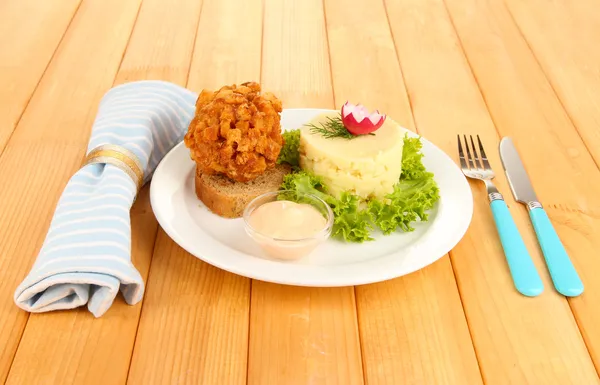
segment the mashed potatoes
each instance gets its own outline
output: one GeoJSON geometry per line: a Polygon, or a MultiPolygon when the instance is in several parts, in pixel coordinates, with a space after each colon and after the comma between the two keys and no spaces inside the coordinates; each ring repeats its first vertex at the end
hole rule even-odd
{"type": "MultiPolygon", "coordinates": [[[[330,194],[337,196],[344,191],[350,191],[364,198],[373,196],[380,198],[393,191],[393,187],[398,181],[402,171],[401,166],[404,135],[406,131],[395,122],[388,117],[383,125],[372,135],[364,135],[350,140],[342,138],[325,138],[317,133],[312,133],[308,127],[303,127],[301,131],[300,148],[300,164],[301,168],[323,178],[330,194]]],[[[335,117],[338,112],[331,112],[315,118],[312,123],[318,126],[327,116],[335,117]]]]}

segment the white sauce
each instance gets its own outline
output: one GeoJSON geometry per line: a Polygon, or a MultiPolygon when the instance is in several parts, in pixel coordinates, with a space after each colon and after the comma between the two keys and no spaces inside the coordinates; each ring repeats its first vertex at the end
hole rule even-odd
{"type": "Polygon", "coordinates": [[[309,204],[301,204],[286,200],[267,202],[258,207],[250,214],[249,221],[250,226],[257,232],[255,239],[269,256],[280,259],[297,259],[311,252],[322,239],[312,237],[324,230],[327,224],[327,220],[316,208],[309,204]]]}

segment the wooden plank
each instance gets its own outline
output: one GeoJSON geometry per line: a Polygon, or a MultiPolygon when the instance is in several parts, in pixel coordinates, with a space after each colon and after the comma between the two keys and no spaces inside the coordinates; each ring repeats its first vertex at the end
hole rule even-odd
{"type": "Polygon", "coordinates": [[[162,0],[144,0],[125,55],[115,81],[118,84],[136,80],[151,79],[166,80],[184,86],[186,85],[203,1],[195,0],[172,0],[167,3],[162,0]]]}
{"type": "MultiPolygon", "coordinates": [[[[485,384],[592,384],[598,382],[566,300],[554,292],[525,211],[514,202],[505,179],[497,150],[498,135],[451,23],[442,0],[412,1],[389,1],[387,3],[394,36],[418,128],[423,135],[432,140],[456,160],[456,135],[460,133],[481,135],[493,168],[497,171],[496,183],[508,202],[512,213],[545,284],[545,291],[540,297],[528,298],[520,295],[514,288],[498,238],[483,185],[479,183],[472,183],[475,204],[472,224],[465,237],[452,252],[452,262],[485,384]]],[[[473,2],[447,1],[451,9],[461,9],[464,16],[459,29],[477,25],[485,30],[473,28],[468,31],[469,39],[479,39],[483,35],[491,39],[470,49],[481,58],[492,55],[504,41],[494,33],[485,33],[492,23],[490,14],[479,12],[473,2]]],[[[497,68],[494,56],[486,64],[487,78],[496,77],[494,93],[506,103],[514,98],[515,105],[523,101],[509,83],[515,80],[505,76],[503,71],[514,71],[509,67],[497,68]]],[[[519,127],[523,135],[531,135],[530,148],[536,147],[533,141],[537,135],[530,134],[530,115],[522,115],[519,127]]],[[[536,76],[528,72],[523,72],[522,77],[536,76]]],[[[513,108],[503,110],[510,114],[513,108]]]]}
{"type": "Polygon", "coordinates": [[[350,8],[340,0],[325,0],[325,9],[336,107],[339,108],[347,100],[358,102],[368,106],[375,104],[380,111],[384,111],[400,124],[408,129],[414,130],[414,124],[401,70],[397,58],[383,4],[368,5],[365,0],[357,0],[350,8]]]}
{"type": "MultiPolygon", "coordinates": [[[[570,303],[588,348],[596,365],[600,370],[600,309],[593,304],[600,303],[600,283],[596,278],[600,270],[600,261],[597,257],[600,241],[595,234],[600,234],[600,206],[597,201],[600,191],[600,174],[592,158],[532,53],[516,27],[504,3],[472,0],[468,2],[448,1],[454,22],[493,119],[501,134],[513,137],[528,170],[539,197],[546,208],[568,250],[585,286],[585,291],[582,297],[570,299],[570,303]]],[[[577,334],[573,332],[571,344],[580,352],[566,358],[564,353],[558,356],[560,350],[567,351],[566,347],[560,347],[555,354],[566,362],[573,373],[581,373],[578,383],[594,383],[597,379],[577,334]]],[[[546,290],[553,291],[553,287],[548,285],[546,290]]],[[[569,373],[575,383],[575,374],[569,373]]],[[[556,24],[555,29],[563,29],[556,24]]]]}
{"type": "Polygon", "coordinates": [[[596,164],[600,167],[600,104],[600,53],[597,42],[600,35],[600,13],[597,9],[600,5],[597,0],[559,1],[550,1],[536,0],[520,1],[506,0],[506,4],[551,84],[594,158],[596,164]]]}
{"type": "Polygon", "coordinates": [[[248,384],[299,384],[337,384],[344,385],[363,384],[363,378],[354,294],[352,288],[309,288],[277,285],[253,280],[252,293],[248,378],[248,384]]]}
{"type": "MultiPolygon", "coordinates": [[[[362,384],[363,380],[354,296],[353,288],[305,288],[277,285],[253,280],[251,310],[248,383],[257,385],[270,384],[362,384]]],[[[269,1],[265,3],[263,45],[262,86],[282,98],[284,108],[312,107],[333,108],[333,99],[323,6],[320,0],[303,1],[269,1]]]]}
{"type": "MultiPolygon", "coordinates": [[[[131,384],[146,383],[246,384],[250,290],[250,280],[215,268],[199,260],[177,246],[163,231],[159,230],[148,283],[148,288],[141,317],[128,380],[131,384]]],[[[198,92],[205,88],[213,88],[259,78],[262,14],[259,0],[241,3],[234,1],[204,0],[201,13],[189,77],[188,88],[198,92]]]]}
{"type": "MultiPolygon", "coordinates": [[[[12,366],[8,383],[18,383],[63,382],[89,384],[117,384],[126,382],[142,305],[129,306],[118,296],[111,309],[100,319],[94,319],[84,307],[75,311],[31,315],[12,366]],[[31,360],[37,361],[36,370],[31,370],[31,360]]],[[[181,0],[168,6],[158,0],[144,0],[115,83],[149,78],[166,80],[185,85],[192,54],[193,43],[199,18],[200,4],[194,0],[181,0]],[[153,39],[144,39],[145,33],[151,34],[153,39]],[[169,43],[164,45],[156,44],[157,40],[169,43]]],[[[132,261],[145,279],[147,277],[158,225],[150,207],[148,189],[144,188],[132,209],[132,261]]]]}
{"type": "MultiPolygon", "coordinates": [[[[0,382],[5,380],[29,314],[16,307],[12,299],[15,288],[25,276],[36,256],[45,236],[56,203],[66,182],[79,166],[85,153],[90,127],[94,117],[94,108],[106,90],[112,83],[120,62],[136,17],[140,1],[123,2],[118,0],[84,2],[80,8],[39,85],[0,160],[0,232],[0,347],[0,382]]],[[[49,357],[50,352],[39,352],[40,357],[49,357]]],[[[36,360],[28,359],[29,365],[36,360]]]]}
{"type": "MultiPolygon", "coordinates": [[[[448,257],[444,257],[436,263],[411,275],[381,283],[357,287],[356,294],[366,382],[370,384],[415,384],[420,383],[475,384],[482,382],[450,263],[448,257]]],[[[383,4],[357,0],[350,8],[343,0],[329,0],[325,2],[334,87],[337,106],[348,99],[361,102],[373,108],[377,107],[405,126],[412,129],[413,123],[408,100],[383,4]]]]}
{"type": "Polygon", "coordinates": [[[357,287],[357,294],[360,330],[363,343],[364,364],[369,384],[476,384],[481,383],[481,379],[456,285],[449,258],[445,256],[430,266],[400,279],[388,281],[379,284],[357,287]]]}
{"type": "Polygon", "coordinates": [[[220,270],[197,259],[179,247],[161,230],[158,235],[148,286],[131,365],[128,383],[135,384],[172,383],[199,384],[246,384],[249,299],[249,280],[220,270]]]}
{"type": "Polygon", "coordinates": [[[327,38],[322,0],[313,0],[300,2],[287,0],[282,1],[266,0],[265,5],[265,18],[263,38],[262,83],[282,99],[285,108],[334,108],[327,38]]]}
{"type": "Polygon", "coordinates": [[[259,80],[261,63],[262,5],[260,0],[251,0],[239,2],[231,0],[221,1],[212,0],[204,2],[202,14],[197,34],[193,59],[188,84],[189,88],[197,92],[204,88],[217,89],[224,85],[259,80]]]}
{"type": "Polygon", "coordinates": [[[82,0],[63,0],[48,2],[41,2],[34,0],[11,0],[0,3],[0,72],[0,154],[1,154],[29,101],[75,13],[82,0]]]}

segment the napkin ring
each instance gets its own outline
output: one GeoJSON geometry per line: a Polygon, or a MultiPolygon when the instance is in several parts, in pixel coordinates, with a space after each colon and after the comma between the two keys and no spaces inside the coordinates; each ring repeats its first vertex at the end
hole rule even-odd
{"type": "Polygon", "coordinates": [[[129,175],[134,182],[137,189],[136,194],[141,189],[144,175],[142,169],[141,163],[135,154],[122,146],[110,144],[105,144],[94,148],[90,152],[86,157],[84,162],[84,166],[91,164],[110,164],[117,167],[129,175]]]}

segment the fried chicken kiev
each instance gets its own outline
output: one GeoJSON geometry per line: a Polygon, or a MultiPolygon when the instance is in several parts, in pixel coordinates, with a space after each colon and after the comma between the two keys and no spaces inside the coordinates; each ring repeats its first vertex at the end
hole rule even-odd
{"type": "Polygon", "coordinates": [[[262,94],[260,85],[254,82],[248,82],[240,85],[226,86],[215,92],[203,90],[197,99],[195,116],[191,121],[184,139],[185,145],[190,149],[191,157],[196,163],[198,169],[201,173],[209,175],[224,175],[237,182],[248,182],[274,167],[283,144],[280,123],[281,101],[271,93],[262,94]]]}

